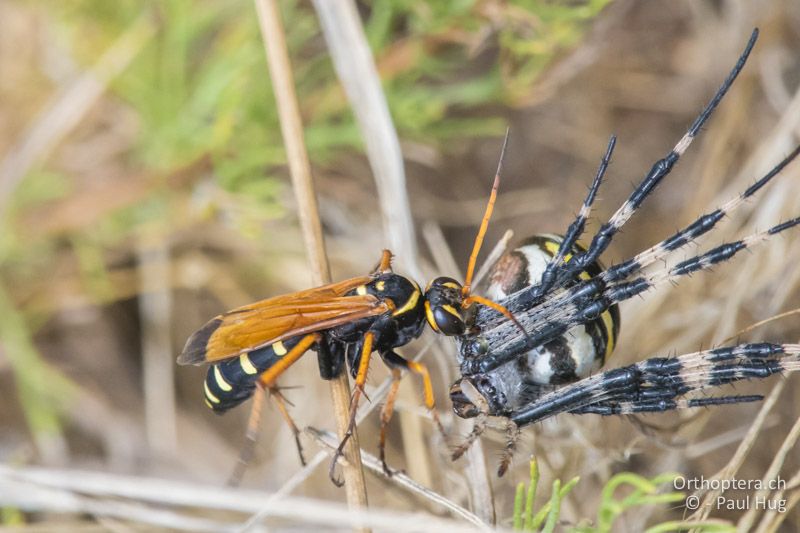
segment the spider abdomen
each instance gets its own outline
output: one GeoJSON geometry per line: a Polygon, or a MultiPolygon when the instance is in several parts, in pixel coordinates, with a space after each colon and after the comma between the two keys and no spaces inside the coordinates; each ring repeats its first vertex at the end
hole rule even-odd
{"type": "MultiPolygon", "coordinates": [[[[521,354],[516,359],[517,370],[530,383],[538,385],[558,385],[575,381],[588,376],[603,365],[615,347],[620,321],[618,307],[614,305],[594,319],[573,327],[550,341],[521,354]]],[[[557,253],[563,238],[557,235],[542,234],[530,237],[521,242],[515,249],[505,254],[494,266],[489,276],[489,283],[485,291],[486,296],[495,301],[501,302],[514,293],[539,283],[547,265],[557,253]]],[[[578,275],[578,280],[587,280],[602,272],[603,268],[599,262],[594,262],[578,275]]],[[[576,245],[564,255],[565,262],[569,262],[574,254],[585,252],[583,247],[576,245]]]]}

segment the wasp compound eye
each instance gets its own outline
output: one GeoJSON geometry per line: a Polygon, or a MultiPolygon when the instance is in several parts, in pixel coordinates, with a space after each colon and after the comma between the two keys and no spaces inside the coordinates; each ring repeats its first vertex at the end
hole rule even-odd
{"type": "Polygon", "coordinates": [[[446,335],[451,336],[461,335],[465,332],[466,326],[460,314],[457,309],[450,306],[443,306],[433,309],[433,317],[440,332],[446,335]]]}

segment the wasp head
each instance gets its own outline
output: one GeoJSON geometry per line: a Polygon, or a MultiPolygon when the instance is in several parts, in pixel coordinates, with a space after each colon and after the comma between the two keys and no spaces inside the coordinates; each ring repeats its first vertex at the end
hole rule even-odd
{"type": "Polygon", "coordinates": [[[454,279],[446,277],[440,277],[433,280],[427,287],[425,297],[425,309],[427,321],[434,331],[450,336],[463,335],[466,329],[466,324],[462,314],[463,297],[462,292],[462,285],[454,279]]]}

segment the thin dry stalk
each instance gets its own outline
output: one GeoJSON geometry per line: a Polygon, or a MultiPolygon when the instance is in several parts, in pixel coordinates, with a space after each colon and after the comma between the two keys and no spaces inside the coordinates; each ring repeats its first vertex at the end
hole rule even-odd
{"type": "MultiPolygon", "coordinates": [[[[358,123],[376,184],[384,231],[390,248],[397,253],[396,259],[400,269],[409,273],[413,278],[421,279],[421,270],[416,261],[418,251],[414,233],[414,225],[407,191],[403,157],[398,137],[376,67],[355,2],[351,0],[334,2],[315,0],[314,4],[338,77],[344,88],[358,123]]],[[[415,478],[429,485],[433,477],[426,450],[428,446],[420,420],[405,410],[398,414],[401,423],[403,444],[406,455],[415,459],[408,462],[408,468],[415,478]]],[[[400,398],[410,400],[416,395],[409,387],[401,387],[400,398]]]]}
{"type": "Polygon", "coordinates": [[[269,492],[202,485],[195,482],[184,482],[100,473],[87,471],[34,468],[11,468],[0,465],[0,497],[4,503],[33,511],[84,512],[105,516],[115,516],[149,524],[159,524],[176,529],[204,531],[235,531],[238,526],[232,523],[218,522],[196,518],[176,512],[170,507],[190,507],[239,513],[249,513],[264,508],[267,500],[270,515],[305,524],[315,524],[328,527],[332,524],[355,525],[361,523],[393,531],[485,531],[485,526],[474,526],[463,521],[448,520],[426,514],[368,510],[353,511],[340,504],[311,498],[289,497],[270,502],[269,492]],[[152,506],[142,504],[158,504],[159,510],[152,506]]]}
{"type": "MultiPolygon", "coordinates": [[[[465,470],[472,507],[480,518],[485,522],[493,524],[496,520],[496,512],[490,477],[484,456],[483,442],[478,438],[470,447],[464,457],[466,462],[465,470]]],[[[457,266],[451,250],[444,237],[442,230],[437,224],[429,223],[423,229],[423,235],[429,248],[439,272],[449,272],[461,279],[463,275],[457,266]]],[[[500,247],[504,247],[513,234],[507,231],[499,243],[493,249],[489,257],[494,257],[500,247]]],[[[473,424],[458,418],[456,427],[467,434],[473,424]]],[[[489,270],[485,263],[479,270],[489,270]]]]}
{"type": "MultiPolygon", "coordinates": [[[[308,157],[305,148],[301,119],[281,16],[276,0],[256,0],[256,6],[264,43],[271,80],[276,98],[282,132],[299,213],[300,223],[311,265],[314,285],[320,285],[331,281],[308,157]]],[[[343,468],[348,503],[352,509],[365,508],[367,504],[367,495],[363,470],[360,459],[357,432],[354,428],[352,437],[345,447],[344,454],[350,466],[343,468]]],[[[334,410],[339,436],[343,438],[348,429],[349,417],[350,389],[347,374],[343,372],[339,378],[331,381],[331,393],[333,398],[334,410]]]]}
{"type": "Polygon", "coordinates": [[[140,282],[139,311],[142,327],[143,383],[145,409],[145,429],[150,449],[163,455],[172,455],[177,448],[174,372],[175,365],[171,349],[171,331],[170,322],[172,303],[169,246],[162,234],[158,233],[146,233],[140,237],[137,251],[140,282]]]}
{"type": "MultiPolygon", "coordinates": [[[[747,455],[752,448],[770,412],[775,405],[785,385],[786,381],[779,381],[775,385],[756,416],[747,434],[726,466],[713,476],[714,479],[731,479],[743,464],[747,455]]],[[[705,521],[713,508],[712,502],[720,495],[721,491],[712,489],[705,496],[698,510],[689,517],[688,521],[705,521]]]]}
{"type": "MultiPolygon", "coordinates": [[[[794,446],[800,436],[800,418],[798,418],[792,427],[762,479],[764,488],[769,486],[770,481],[777,479],[779,472],[785,461],[789,452],[794,446]]],[[[744,515],[737,524],[739,531],[749,531],[755,522],[757,513],[761,511],[757,506],[752,506],[744,515]]],[[[770,491],[768,488],[765,488],[755,493],[754,502],[761,498],[766,499],[770,491]]]]}
{"type": "Polygon", "coordinates": [[[351,0],[332,2],[321,0],[314,0],[313,4],[318,14],[326,41],[339,79],[344,87],[363,137],[367,154],[377,187],[384,228],[390,247],[398,254],[397,263],[418,280],[421,276],[421,271],[416,263],[417,251],[413,220],[408,197],[402,151],[382,86],[355,2],[351,0]]]}
{"type": "MultiPolygon", "coordinates": [[[[461,518],[479,527],[488,529],[489,525],[476,515],[441,495],[424,486],[402,472],[394,472],[391,477],[387,477],[383,470],[380,460],[372,454],[362,451],[362,458],[366,467],[375,473],[412,494],[420,496],[424,499],[447,510],[456,517],[461,518]]],[[[304,430],[319,444],[331,452],[335,450],[337,445],[332,434],[310,427],[304,430]]]]}

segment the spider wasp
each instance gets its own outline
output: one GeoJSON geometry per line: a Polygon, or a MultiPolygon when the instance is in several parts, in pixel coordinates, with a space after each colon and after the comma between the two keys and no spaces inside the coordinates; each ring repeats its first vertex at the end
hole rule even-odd
{"type": "MultiPolygon", "coordinates": [[[[504,307],[484,297],[472,294],[470,289],[475,265],[495,202],[508,135],[506,135],[492,189],[470,259],[464,285],[449,277],[434,278],[423,293],[416,282],[392,271],[390,250],[384,250],[379,264],[371,274],[260,301],[229,311],[212,319],[189,337],[177,361],[180,365],[210,363],[204,383],[205,404],[220,415],[255,395],[245,442],[250,445],[255,441],[262,395],[268,390],[293,433],[301,460],[304,464],[298,428],[290,417],[276,380],[309,350],[317,351],[320,378],[328,380],[338,377],[347,365],[356,384],[351,398],[349,427],[331,462],[330,478],[338,487],[342,484],[334,475],[334,467],[354,429],[357,408],[365,386],[372,352],[376,352],[391,370],[393,382],[381,414],[379,450],[384,473],[392,475],[385,461],[386,429],[391,418],[402,370],[408,370],[422,378],[424,402],[440,432],[445,433],[435,411],[433,388],[427,367],[421,363],[407,360],[393,350],[422,335],[426,322],[436,332],[451,336],[465,334],[465,314],[479,304],[503,316],[526,334],[514,316],[504,307]]],[[[238,465],[243,468],[250,450],[246,448],[238,465]]],[[[231,479],[235,483],[243,473],[238,466],[231,479]]]]}
{"type": "Polygon", "coordinates": [[[761,178],[719,208],[705,214],[671,236],[623,262],[604,269],[598,259],[621,228],[679,160],[739,75],[759,35],[756,28],[732,71],[677,145],[646,174],[624,203],[599,229],[585,249],[578,243],[617,141],[612,137],[584,203],[564,236],[540,235],[529,239],[495,263],[485,295],[506,308],[528,333],[523,337],[514,330],[518,326],[479,307],[458,341],[462,377],[449,390],[455,413],[464,418],[478,417],[472,432],[453,454],[454,460],[464,453],[485,428],[488,415],[506,418],[510,437],[497,474],[502,475],[508,468],[520,427],[563,413],[612,415],[651,412],[762,400],[762,396],[725,395],[685,399],[687,393],[751,378],[763,378],[775,374],[800,370],[800,345],[760,343],[714,348],[676,357],[654,357],[635,364],[595,374],[613,350],[619,328],[618,304],[653,288],[709,268],[781,232],[800,224],[800,216],[763,231],[719,246],[659,270],[646,270],[713,229],[717,223],[765,186],[800,153],[800,146],[761,178]]]}

